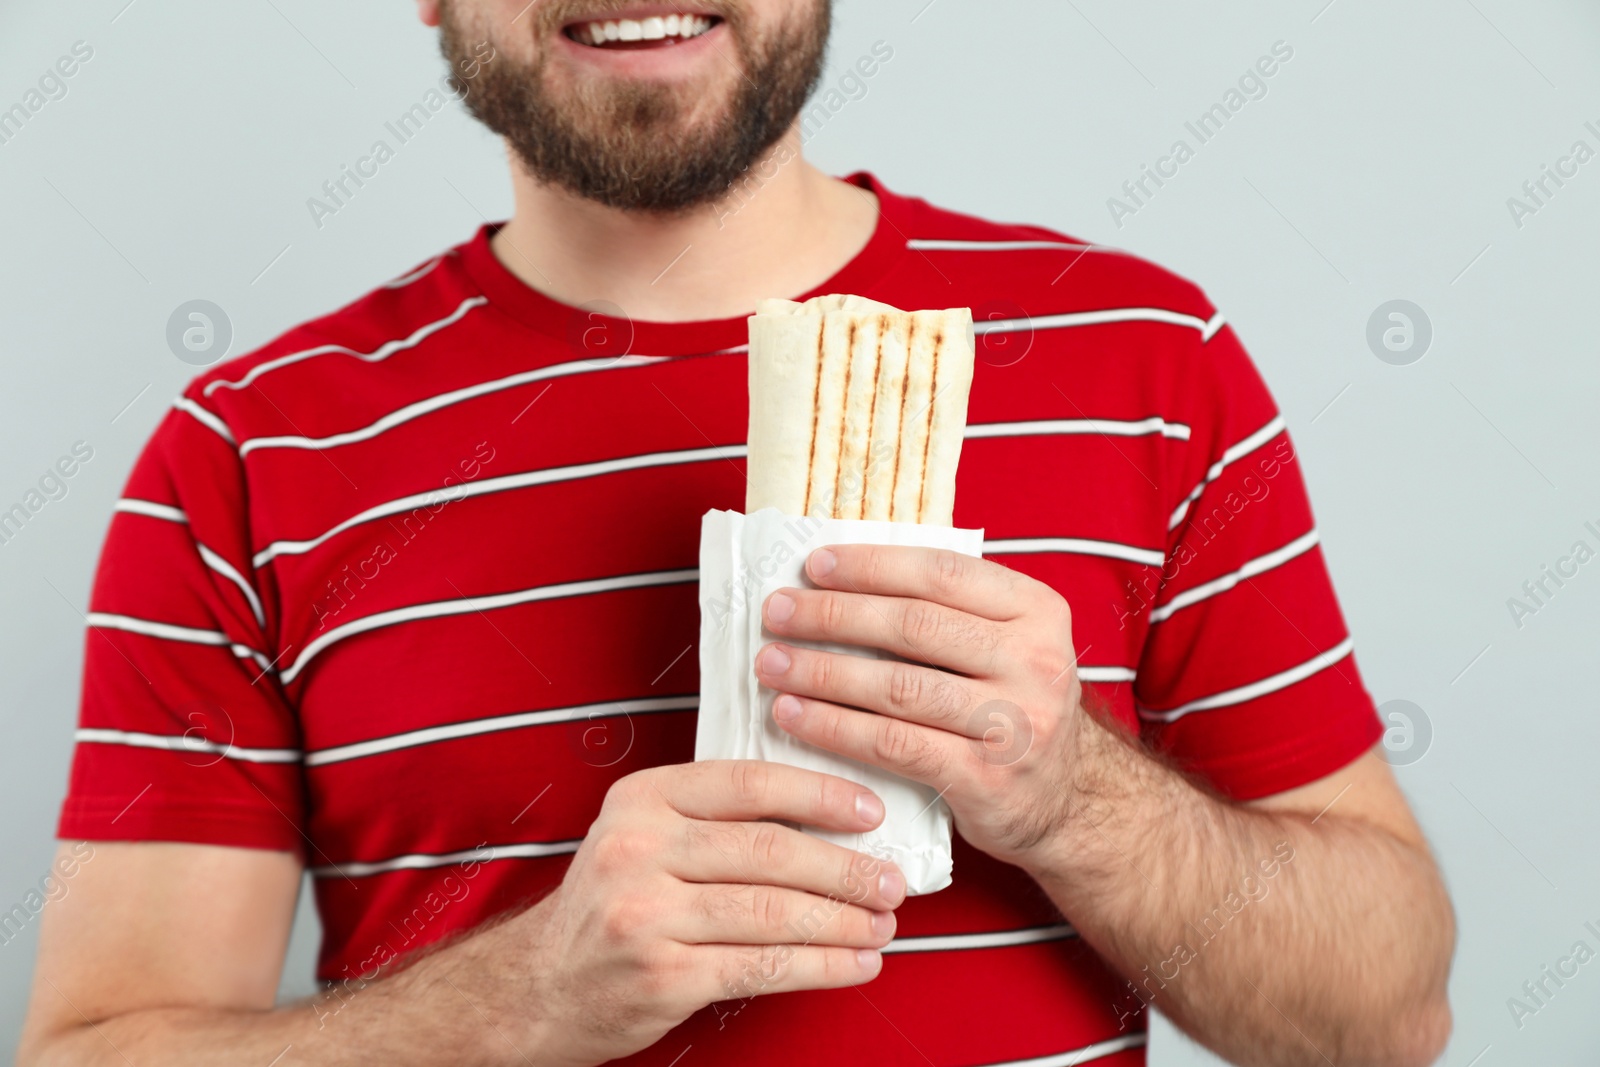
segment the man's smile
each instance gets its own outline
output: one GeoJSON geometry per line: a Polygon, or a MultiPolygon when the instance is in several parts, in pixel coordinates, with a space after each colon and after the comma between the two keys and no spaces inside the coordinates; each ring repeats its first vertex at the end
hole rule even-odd
{"type": "Polygon", "coordinates": [[[576,43],[599,50],[631,51],[671,48],[709,33],[722,24],[723,19],[717,16],[678,9],[663,8],[655,10],[639,9],[624,17],[575,21],[563,27],[563,34],[576,43]]]}

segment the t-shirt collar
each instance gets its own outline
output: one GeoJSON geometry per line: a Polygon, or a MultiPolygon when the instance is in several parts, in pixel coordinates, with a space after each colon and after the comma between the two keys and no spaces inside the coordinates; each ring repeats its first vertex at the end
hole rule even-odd
{"type": "MultiPolygon", "coordinates": [[[[747,316],[675,323],[633,320],[606,313],[611,310],[597,306],[577,307],[557,301],[523,282],[500,262],[489,243],[503,221],[484,224],[470,241],[456,249],[463,269],[494,306],[534,330],[578,347],[585,336],[603,337],[635,354],[667,356],[692,354],[737,347],[747,342],[747,316]]],[[[905,200],[889,192],[871,173],[858,172],[843,179],[875,194],[880,206],[878,222],[866,246],[834,275],[810,291],[790,298],[800,300],[828,293],[843,293],[867,296],[906,252],[905,200]]]]}

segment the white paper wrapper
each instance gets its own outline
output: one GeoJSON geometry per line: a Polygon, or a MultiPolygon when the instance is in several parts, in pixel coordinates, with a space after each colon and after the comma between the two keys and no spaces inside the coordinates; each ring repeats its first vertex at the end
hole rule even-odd
{"type": "MultiPolygon", "coordinates": [[[[770,715],[775,692],[757,683],[753,657],[775,637],[762,626],[762,604],[778,588],[808,586],[802,570],[810,551],[831,544],[860,543],[945,548],[977,557],[983,553],[983,531],[918,524],[794,517],[769,508],[750,514],[712,510],[703,517],[700,549],[701,685],[695,759],[762,759],[833,774],[867,786],[885,802],[886,818],[876,830],[860,835],[800,827],[805,832],[897,864],[906,876],[910,895],[932,893],[951,884],[951,816],[936,790],[795,740],[778,727],[770,715]]],[[[889,654],[823,643],[791,642],[799,645],[880,658],[889,654]]]]}

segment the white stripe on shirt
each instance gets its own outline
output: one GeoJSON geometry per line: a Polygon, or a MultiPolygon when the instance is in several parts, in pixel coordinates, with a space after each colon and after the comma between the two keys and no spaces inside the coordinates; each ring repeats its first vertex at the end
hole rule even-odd
{"type": "Polygon", "coordinates": [[[1324,670],[1349,656],[1353,650],[1353,638],[1348,637],[1337,646],[1294,667],[1254,683],[1190,702],[1173,709],[1162,711],[1142,708],[1138,711],[1141,717],[1151,721],[1172,722],[1190,713],[1240,704],[1287,688],[1324,670]]]}
{"type": "Polygon", "coordinates": [[[1158,434],[1162,437],[1188,441],[1191,435],[1191,428],[1186,424],[1169,422],[1158,416],[1140,420],[1082,419],[1046,420],[999,423],[968,424],[964,435],[966,439],[1043,435],[1097,434],[1111,436],[1141,436],[1158,434]]]}
{"type": "Polygon", "coordinates": [[[1163,552],[1119,543],[1077,538],[1023,538],[1019,539],[1002,539],[985,541],[982,547],[984,556],[992,555],[1043,553],[1063,553],[1080,554],[1119,559],[1151,566],[1162,566],[1166,560],[1163,552]]]}
{"type": "Polygon", "coordinates": [[[1136,671],[1132,668],[1117,666],[1079,666],[1076,671],[1080,681],[1095,683],[1133,682],[1136,678],[1136,671]]]}
{"type": "Polygon", "coordinates": [[[481,612],[546,600],[597,594],[621,590],[692,582],[698,580],[698,571],[693,569],[651,572],[542,586],[507,593],[455,599],[421,604],[380,612],[328,630],[306,645],[291,665],[280,674],[284,685],[291,683],[311,659],[333,643],[354,635],[407,622],[481,612]]]}
{"type": "MultiPolygon", "coordinates": [[[[377,504],[306,540],[276,540],[255,554],[251,564],[259,569],[280,555],[301,554],[312,551],[331,538],[358,525],[416,509],[489,494],[646,468],[701,462],[718,459],[738,460],[747,457],[747,445],[738,444],[671,452],[662,452],[525,472],[432,490],[377,504]]],[[[967,437],[996,437],[1075,433],[1114,432],[1130,435],[1137,432],[1158,433],[1165,437],[1187,439],[1190,427],[1153,417],[1135,422],[1112,420],[1048,420],[1031,422],[978,424],[967,427],[967,437]]]]}
{"type": "Polygon", "coordinates": [[[1285,429],[1284,418],[1280,415],[1275,417],[1260,429],[1226,450],[1221,458],[1211,466],[1200,483],[1174,511],[1169,522],[1169,530],[1176,529],[1186,516],[1189,508],[1203,493],[1205,489],[1219,478],[1226,467],[1263,446],[1285,429]]]}
{"type": "Polygon", "coordinates": [[[314,867],[309,871],[315,877],[360,877],[400,870],[416,870],[471,863],[484,863],[502,859],[539,858],[575,853],[582,843],[582,838],[567,841],[543,843],[524,843],[491,846],[485,845],[475,849],[444,854],[410,854],[374,862],[352,862],[314,867]]]}
{"type": "Polygon", "coordinates": [[[699,706],[699,696],[679,696],[675,697],[624,700],[514,714],[426,728],[307,753],[305,763],[308,767],[326,765],[438,742],[521,728],[582,720],[691,709],[699,706]]]}
{"type": "Polygon", "coordinates": [[[75,741],[108,744],[183,752],[211,753],[246,762],[261,763],[292,763],[301,760],[301,751],[293,749],[271,749],[245,748],[229,744],[220,744],[187,734],[176,736],[98,728],[81,728],[75,731],[75,741]]]}
{"type": "Polygon", "coordinates": [[[329,354],[344,354],[370,363],[384,360],[398,352],[414,347],[433,334],[454,324],[475,308],[489,303],[486,297],[478,296],[465,299],[451,314],[420,327],[407,337],[388,341],[371,352],[365,353],[337,344],[327,344],[289,354],[257,364],[240,379],[231,381],[218,379],[209,383],[204,390],[207,397],[220,388],[238,390],[247,387],[263,374],[317,356],[329,354]]]}
{"type": "MultiPolygon", "coordinates": [[[[256,592],[233,565],[206,546],[195,540],[195,544],[202,559],[210,569],[228,579],[238,587],[248,602],[258,624],[264,628],[265,622],[262,606],[256,592]]],[[[124,498],[117,501],[113,508],[115,512],[141,515],[180,524],[188,524],[188,517],[182,510],[170,506],[133,498],[124,498]]]]}
{"type": "Polygon", "coordinates": [[[189,398],[181,396],[173,402],[173,407],[189,414],[221,437],[231,445],[236,445],[235,439],[228,427],[218,416],[189,398]]]}
{"type": "Polygon", "coordinates": [[[92,612],[85,617],[89,626],[114,629],[161,639],[217,647],[227,647],[238,657],[252,660],[265,671],[271,671],[272,662],[261,652],[234,641],[223,632],[204,630],[117,614],[92,612]]]}
{"type": "Polygon", "coordinates": [[[885,954],[915,952],[964,950],[986,948],[1007,947],[1069,939],[1077,936],[1075,930],[1067,923],[1015,930],[981,933],[898,938],[879,950],[885,954]]]}
{"type": "Polygon", "coordinates": [[[266,623],[261,603],[255,591],[240,573],[225,559],[204,545],[196,542],[196,546],[202,559],[210,569],[228,579],[239,589],[246,599],[259,626],[265,630],[266,623]]]}
{"type": "Polygon", "coordinates": [[[1319,543],[1319,533],[1315,529],[1281,548],[1253,559],[1237,570],[1177,595],[1169,602],[1152,609],[1149,621],[1153,624],[1163,622],[1177,611],[1236,587],[1240,582],[1271,570],[1309,551],[1319,543]]]}
{"type": "Polygon", "coordinates": [[[915,251],[993,251],[997,252],[1029,250],[1097,250],[1117,253],[1117,250],[1093,245],[1065,241],[1037,240],[986,241],[978,240],[936,239],[909,239],[906,243],[907,249],[915,251]]]}
{"type": "Polygon", "coordinates": [[[548,468],[450,486],[393,500],[368,508],[311,539],[300,541],[274,541],[255,555],[253,565],[258,569],[279,555],[302,554],[311,551],[338,534],[367,522],[427,506],[437,507],[447,503],[488,494],[638,469],[720,459],[737,459],[746,456],[747,446],[737,445],[640,455],[558,468],[548,468]]]}
{"type": "Polygon", "coordinates": [[[241,456],[258,450],[275,448],[322,449],[369,440],[393,428],[423,416],[471,399],[543,380],[603,370],[651,365],[666,361],[670,358],[626,355],[604,364],[591,360],[573,361],[480,383],[427,398],[388,413],[367,426],[319,438],[295,435],[250,438],[240,443],[241,456]]]}
{"type": "Polygon", "coordinates": [[[1148,1034],[1141,1032],[1122,1036],[1093,1044],[1076,1050],[1023,1060],[1006,1061],[999,1063],[983,1065],[981,1067],[1077,1067],[1111,1055],[1147,1044],[1148,1034]]]}
{"type": "Polygon", "coordinates": [[[118,500],[114,506],[114,511],[131,514],[136,514],[177,523],[184,524],[188,522],[187,515],[181,509],[172,506],[134,498],[123,498],[118,500]]]}
{"type": "Polygon", "coordinates": [[[1026,317],[1019,319],[974,321],[974,332],[980,336],[992,333],[1007,333],[1130,322],[1156,322],[1192,328],[1203,333],[1208,324],[1207,320],[1195,316],[1162,309],[1134,307],[1026,317]]]}

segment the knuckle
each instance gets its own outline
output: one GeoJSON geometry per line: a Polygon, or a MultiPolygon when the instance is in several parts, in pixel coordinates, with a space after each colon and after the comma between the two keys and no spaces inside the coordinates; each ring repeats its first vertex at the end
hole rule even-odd
{"type": "Polygon", "coordinates": [[[843,596],[833,593],[823,593],[817,599],[817,621],[820,631],[826,634],[835,634],[841,632],[847,624],[849,614],[847,602],[843,596]]]}
{"type": "Polygon", "coordinates": [[[750,858],[764,871],[773,871],[781,868],[788,857],[788,843],[786,837],[777,826],[767,823],[761,825],[751,834],[748,846],[750,858]]]}
{"type": "Polygon", "coordinates": [[[865,583],[870,588],[882,588],[891,576],[891,570],[888,557],[882,550],[874,546],[862,546],[859,564],[865,583]]]}
{"type": "Polygon", "coordinates": [[[652,843],[648,836],[626,827],[616,827],[602,834],[594,842],[593,858],[596,869],[604,875],[613,876],[624,873],[639,866],[649,853],[652,843]]]}
{"type": "Polygon", "coordinates": [[[920,707],[923,702],[926,676],[921,668],[905,664],[896,664],[891,670],[889,682],[889,699],[892,707],[898,710],[907,710],[920,707]]]}
{"type": "Polygon", "coordinates": [[[964,690],[947,676],[935,670],[914,665],[897,665],[891,670],[889,695],[891,706],[896,710],[915,714],[919,719],[936,724],[948,723],[964,714],[966,701],[964,690]]]}
{"type": "Polygon", "coordinates": [[[1032,746],[1038,746],[1039,750],[1047,752],[1053,749],[1052,743],[1061,731],[1062,721],[1059,717],[1050,715],[1026,715],[1020,729],[1026,731],[1025,736],[1032,746]]]}
{"type": "Polygon", "coordinates": [[[969,572],[967,557],[949,550],[939,550],[931,556],[929,580],[934,591],[941,595],[948,595],[954,592],[969,572]]]}
{"type": "Polygon", "coordinates": [[[1049,644],[1033,643],[1024,651],[1023,658],[1024,669],[1033,676],[1048,685],[1070,661],[1062,651],[1049,644]]]}
{"type": "Polygon", "coordinates": [[[890,720],[884,722],[875,735],[873,743],[873,754],[880,761],[894,767],[902,768],[913,775],[936,770],[936,760],[927,743],[916,730],[906,724],[890,720]]]}
{"type": "Polygon", "coordinates": [[[776,932],[782,930],[788,918],[788,914],[782,896],[771,890],[763,887],[752,890],[749,906],[752,920],[758,930],[766,932],[776,932]]]}
{"type": "Polygon", "coordinates": [[[638,936],[649,927],[656,914],[656,905],[651,897],[633,894],[624,894],[611,899],[601,910],[599,924],[602,935],[613,943],[626,942],[638,936]]]}
{"type": "Polygon", "coordinates": [[[902,628],[909,643],[916,645],[939,641],[944,635],[946,620],[943,612],[933,605],[925,601],[914,600],[907,602],[902,614],[902,628]]]}
{"type": "Polygon", "coordinates": [[[733,763],[730,770],[730,785],[736,800],[752,807],[761,805],[767,795],[769,784],[769,775],[764,764],[754,760],[740,760],[733,763]]]}
{"type": "Polygon", "coordinates": [[[1048,643],[1033,643],[1022,656],[1022,665],[1042,686],[1050,686],[1063,675],[1073,662],[1071,648],[1063,649],[1048,643]]]}
{"type": "Polygon", "coordinates": [[[647,1000],[657,1001],[669,998],[680,989],[684,966],[683,956],[670,945],[664,945],[642,957],[636,971],[640,991],[647,1000]]]}
{"type": "Polygon", "coordinates": [[[816,692],[824,695],[832,693],[841,680],[840,662],[835,654],[827,653],[804,654],[800,657],[804,668],[803,672],[816,692]]]}

